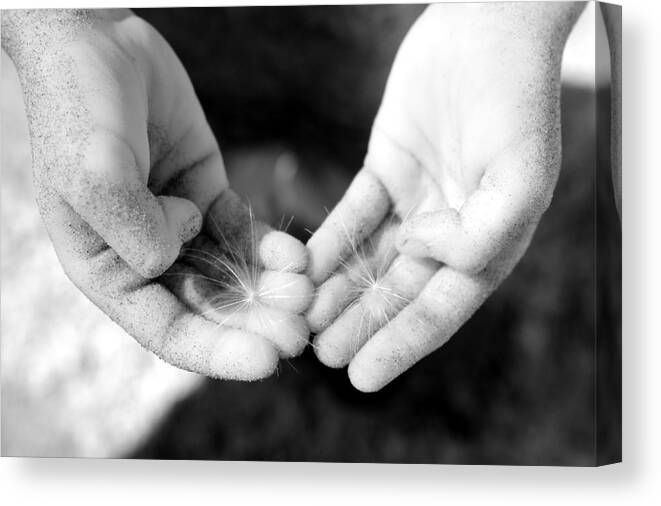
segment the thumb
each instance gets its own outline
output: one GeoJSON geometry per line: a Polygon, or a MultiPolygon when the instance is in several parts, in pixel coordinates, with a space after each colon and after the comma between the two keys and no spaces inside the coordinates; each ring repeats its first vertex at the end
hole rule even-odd
{"type": "Polygon", "coordinates": [[[145,278],[157,277],[173,264],[179,254],[182,244],[198,234],[202,224],[202,216],[196,205],[189,200],[170,196],[155,196],[134,170],[118,170],[115,164],[107,170],[98,164],[93,167],[84,167],[69,176],[66,184],[57,184],[60,195],[73,209],[132,269],[145,278]]]}
{"type": "Polygon", "coordinates": [[[197,236],[201,229],[202,221],[202,216],[200,211],[192,201],[183,198],[171,196],[159,196],[157,198],[162,210],[169,234],[180,242],[179,246],[197,236]]]}
{"type": "Polygon", "coordinates": [[[176,197],[165,196],[155,197],[144,184],[137,183],[129,185],[96,187],[93,194],[83,189],[76,190],[77,196],[69,195],[67,199],[74,209],[133,270],[145,278],[157,277],[170,267],[178,257],[182,244],[196,236],[200,230],[202,222],[202,216],[195,204],[188,200],[176,197]]]}
{"type": "Polygon", "coordinates": [[[500,245],[498,241],[489,241],[489,234],[484,231],[480,233],[471,233],[470,229],[463,224],[461,214],[454,209],[449,208],[441,211],[424,213],[407,219],[401,226],[396,237],[396,246],[400,253],[415,257],[428,257],[448,265],[463,272],[477,272],[483,269],[496,252],[500,245]]]}
{"type": "Polygon", "coordinates": [[[475,273],[483,270],[498,253],[519,238],[524,230],[538,222],[550,203],[557,178],[558,163],[554,156],[558,152],[538,138],[534,137],[505,152],[487,168],[477,189],[468,197],[459,210],[447,208],[410,217],[401,226],[395,243],[401,253],[418,257],[430,257],[462,272],[475,273]]]}

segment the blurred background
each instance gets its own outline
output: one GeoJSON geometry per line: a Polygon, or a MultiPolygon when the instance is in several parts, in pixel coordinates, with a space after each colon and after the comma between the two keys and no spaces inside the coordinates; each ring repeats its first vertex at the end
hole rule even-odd
{"type": "MultiPolygon", "coordinates": [[[[540,224],[531,247],[511,276],[449,343],[377,394],[362,394],[351,387],[345,371],[323,368],[309,348],[302,357],[282,363],[275,377],[253,384],[213,381],[174,369],[146,352],[79,293],[62,272],[39,217],[32,193],[29,139],[19,83],[10,60],[2,53],[1,91],[2,175],[1,229],[2,281],[2,455],[80,456],[194,459],[589,465],[597,458],[616,458],[620,451],[620,224],[614,207],[609,167],[608,74],[595,68],[595,50],[599,54],[600,18],[590,3],[570,38],[564,57],[562,106],[563,167],[553,203],[540,224]]],[[[188,71],[223,152],[233,188],[252,202],[257,217],[276,225],[294,215],[289,232],[305,241],[341,196],[362,162],[370,129],[397,46],[424,6],[362,6],[184,9],[139,9],[135,12],[153,24],[171,44],[188,71]]]]}

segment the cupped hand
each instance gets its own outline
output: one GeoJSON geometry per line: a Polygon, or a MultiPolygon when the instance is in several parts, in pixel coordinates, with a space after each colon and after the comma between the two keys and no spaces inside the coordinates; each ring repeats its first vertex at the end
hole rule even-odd
{"type": "Polygon", "coordinates": [[[253,221],[248,210],[229,188],[221,154],[184,68],[164,39],[150,25],[128,11],[26,11],[3,15],[3,44],[17,65],[25,94],[32,141],[37,200],[45,223],[63,267],[74,283],[100,308],[145,347],[176,367],[219,378],[252,380],[268,376],[275,370],[279,357],[298,355],[307,342],[308,330],[302,315],[311,297],[311,284],[304,274],[308,256],[303,245],[290,236],[253,221]],[[227,267],[238,261],[250,266],[256,296],[260,296],[260,310],[268,312],[270,325],[258,325],[245,315],[252,310],[251,304],[233,306],[231,312],[215,303],[239,283],[227,278],[227,267]],[[246,252],[236,259],[236,251],[246,252]]]}
{"type": "Polygon", "coordinates": [[[311,329],[317,333],[313,346],[320,361],[331,367],[349,366],[349,377],[356,389],[375,392],[447,341],[478,308],[510,272],[526,250],[538,222],[552,198],[560,163],[560,67],[563,45],[581,6],[569,4],[446,4],[429,7],[410,30],[397,53],[373,127],[364,165],[339,203],[309,241],[311,280],[320,287],[307,316],[311,329]]]}

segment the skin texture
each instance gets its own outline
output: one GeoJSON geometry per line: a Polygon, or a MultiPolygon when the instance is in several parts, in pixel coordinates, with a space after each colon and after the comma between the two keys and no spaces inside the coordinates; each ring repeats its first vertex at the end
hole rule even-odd
{"type": "MultiPolygon", "coordinates": [[[[552,3],[497,4],[439,4],[427,8],[407,35],[395,60],[373,128],[364,165],[338,205],[308,242],[310,253],[309,275],[318,288],[318,295],[307,316],[311,328],[318,333],[313,344],[319,360],[331,367],[348,366],[349,379],[357,389],[368,392],[377,390],[445,343],[510,273],[527,248],[539,220],[551,201],[560,165],[560,68],[562,51],[569,32],[584,4],[552,3]],[[340,259],[350,262],[356,251],[351,246],[370,239],[390,212],[403,221],[394,241],[401,256],[386,275],[388,285],[410,301],[388,317],[372,335],[356,335],[355,306],[346,311],[348,285],[340,259]]],[[[369,310],[370,301],[365,300],[363,309],[369,310]]]]}
{"type": "MultiPolygon", "coordinates": [[[[34,11],[4,11],[2,18],[2,45],[16,65],[23,88],[31,135],[36,196],[42,216],[63,267],[73,282],[102,310],[146,348],[174,366],[217,378],[254,380],[273,374],[279,358],[299,354],[303,347],[300,336],[308,332],[302,313],[310,302],[312,286],[304,274],[308,252],[295,238],[253,221],[246,207],[229,187],[219,148],[206,120],[186,72],[168,44],[150,25],[126,10],[100,11],[34,11]],[[191,280],[213,275],[208,264],[193,261],[181,252],[184,245],[210,255],[221,255],[230,244],[248,251],[244,260],[264,274],[263,284],[287,283],[287,296],[269,301],[280,317],[277,336],[269,328],[250,326],[245,319],[220,322],[199,312],[200,286],[191,286],[191,280]]],[[[223,289],[209,282],[203,292],[211,298],[223,289]]]]}

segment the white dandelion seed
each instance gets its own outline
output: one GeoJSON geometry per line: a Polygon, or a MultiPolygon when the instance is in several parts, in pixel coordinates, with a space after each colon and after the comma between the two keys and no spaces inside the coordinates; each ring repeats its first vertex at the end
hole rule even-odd
{"type": "Polygon", "coordinates": [[[393,215],[386,219],[376,232],[360,243],[351,235],[343,224],[350,248],[350,253],[346,260],[341,261],[341,271],[347,275],[350,287],[347,299],[348,303],[340,315],[358,311],[360,315],[357,328],[352,329],[351,355],[354,355],[371,336],[392,320],[412,300],[391,284],[403,260],[395,246],[395,237],[401,221],[393,215]]]}
{"type": "MultiPolygon", "coordinates": [[[[309,294],[296,295],[291,288],[298,280],[291,280],[290,265],[285,265],[281,270],[266,270],[259,264],[259,238],[257,234],[252,208],[248,206],[249,231],[241,237],[235,237],[224,233],[211,216],[211,221],[221,242],[210,247],[186,247],[182,249],[182,260],[197,265],[199,272],[172,273],[193,280],[194,304],[199,314],[215,322],[217,329],[224,326],[237,328],[261,335],[276,344],[294,338],[301,344],[308,339],[308,334],[290,328],[293,312],[282,308],[286,300],[309,298],[309,294]],[[280,283],[279,274],[284,279],[280,283]]],[[[293,217],[286,223],[287,228],[291,223],[293,217]]],[[[292,347],[298,347],[297,342],[292,347]]]]}

